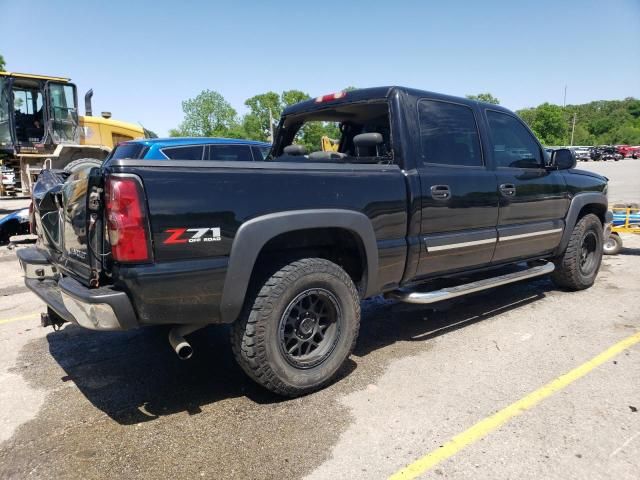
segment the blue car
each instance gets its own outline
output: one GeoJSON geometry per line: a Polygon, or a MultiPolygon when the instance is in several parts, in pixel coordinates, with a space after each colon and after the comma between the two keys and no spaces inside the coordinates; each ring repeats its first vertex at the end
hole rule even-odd
{"type": "Polygon", "coordinates": [[[173,137],[171,138],[162,138],[140,139],[121,143],[112,151],[107,160],[128,159],[171,160],[206,160],[229,161],[263,161],[267,155],[271,147],[270,143],[248,140],[223,138],[203,137],[173,137]]]}

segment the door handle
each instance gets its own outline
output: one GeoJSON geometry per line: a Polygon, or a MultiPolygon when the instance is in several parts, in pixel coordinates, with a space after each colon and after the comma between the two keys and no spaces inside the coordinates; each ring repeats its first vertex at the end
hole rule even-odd
{"type": "Polygon", "coordinates": [[[451,193],[450,189],[448,185],[432,185],[430,188],[431,196],[434,200],[438,200],[443,201],[447,200],[451,198],[451,193]]]}
{"type": "Polygon", "coordinates": [[[516,189],[515,185],[510,183],[505,183],[507,184],[500,184],[499,189],[502,194],[503,195],[507,197],[512,197],[516,195],[516,189]]]}

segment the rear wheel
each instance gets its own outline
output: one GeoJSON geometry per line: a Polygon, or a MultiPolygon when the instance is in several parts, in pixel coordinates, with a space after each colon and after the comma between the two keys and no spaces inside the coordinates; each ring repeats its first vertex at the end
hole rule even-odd
{"type": "Polygon", "coordinates": [[[97,159],[89,158],[83,158],[79,159],[69,162],[64,168],[65,173],[74,173],[85,168],[98,167],[102,166],[102,161],[97,159]]]}
{"type": "Polygon", "coordinates": [[[266,388],[278,394],[292,397],[306,394],[322,388],[331,382],[353,349],[359,329],[360,313],[359,297],[354,283],[345,271],[337,265],[327,260],[318,258],[307,258],[290,263],[272,274],[249,299],[241,316],[232,326],[232,345],[235,357],[242,369],[254,380],[266,388]]]}
{"type": "Polygon", "coordinates": [[[622,250],[623,244],[621,237],[616,233],[611,233],[604,243],[603,252],[606,255],[616,255],[622,250]]]}
{"type": "Polygon", "coordinates": [[[593,214],[587,214],[578,221],[573,230],[568,244],[562,255],[554,261],[556,267],[552,275],[553,281],[559,286],[571,290],[582,290],[592,286],[599,270],[603,252],[603,229],[599,218],[593,214]]]}

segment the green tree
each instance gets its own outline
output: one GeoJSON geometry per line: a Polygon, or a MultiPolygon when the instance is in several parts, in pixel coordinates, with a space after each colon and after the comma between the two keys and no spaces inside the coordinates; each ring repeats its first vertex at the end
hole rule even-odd
{"type": "Polygon", "coordinates": [[[270,131],[270,118],[276,120],[280,115],[282,108],[281,96],[277,92],[270,91],[265,93],[256,95],[248,99],[244,103],[249,109],[249,113],[246,114],[243,120],[244,129],[249,137],[258,140],[266,140],[270,131]]]}
{"type": "Polygon", "coordinates": [[[611,142],[606,143],[620,144],[640,145],[640,127],[636,127],[629,125],[623,125],[617,129],[613,132],[611,138],[611,142]]]}
{"type": "Polygon", "coordinates": [[[237,113],[219,92],[208,90],[204,90],[194,98],[183,101],[182,106],[184,114],[184,119],[178,128],[170,130],[170,135],[179,133],[182,136],[226,136],[238,127],[237,113]]]}
{"type": "Polygon", "coordinates": [[[304,101],[309,100],[311,97],[306,93],[302,91],[298,90],[290,90],[282,92],[281,100],[283,107],[285,107],[304,101]]]}
{"type": "Polygon", "coordinates": [[[310,121],[305,123],[296,136],[294,143],[304,145],[308,152],[312,152],[322,150],[321,139],[324,136],[334,139],[340,138],[340,132],[336,123],[334,122],[314,121],[310,121]]]}
{"type": "Polygon", "coordinates": [[[588,130],[585,125],[581,124],[578,119],[576,123],[574,134],[574,138],[573,145],[594,145],[596,142],[595,137],[588,130]]]}
{"type": "Polygon", "coordinates": [[[4,59],[2,55],[0,55],[0,71],[5,71],[6,67],[6,64],[4,59]]]}
{"type": "Polygon", "coordinates": [[[629,103],[628,104],[627,109],[629,113],[629,114],[635,118],[640,118],[640,100],[637,100],[633,98],[628,98],[624,100],[629,103]]]}
{"type": "Polygon", "coordinates": [[[544,103],[536,108],[524,110],[517,112],[522,119],[527,123],[542,143],[548,145],[562,145],[568,142],[568,120],[562,107],[548,103],[544,103]]]}
{"type": "Polygon", "coordinates": [[[469,99],[496,105],[500,104],[499,99],[495,97],[490,93],[486,92],[487,93],[480,93],[476,95],[467,95],[465,96],[469,99]]]}
{"type": "Polygon", "coordinates": [[[308,100],[311,97],[306,93],[299,90],[283,91],[280,95],[272,91],[256,95],[246,100],[245,105],[249,108],[249,112],[243,118],[242,125],[245,133],[248,138],[265,141],[267,140],[270,134],[270,118],[276,124],[284,108],[302,101],[308,100]]]}

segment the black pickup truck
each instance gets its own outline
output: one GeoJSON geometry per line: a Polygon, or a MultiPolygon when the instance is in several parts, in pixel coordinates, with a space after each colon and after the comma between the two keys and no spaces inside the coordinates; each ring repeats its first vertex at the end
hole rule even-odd
{"type": "Polygon", "coordinates": [[[569,150],[546,151],[523,122],[507,109],[466,99],[400,87],[380,87],[327,95],[291,106],[283,112],[270,154],[264,162],[118,159],[68,175],[52,171],[34,202],[38,239],[36,248],[18,250],[27,286],[50,306],[42,323],[57,325],[67,321],[95,330],[118,330],[150,325],[172,325],[168,338],[180,358],[189,358],[193,351],[184,336],[211,323],[231,324],[231,340],[237,361],[251,378],[272,391],[289,396],[305,394],[328,384],[352,351],[358,335],[361,299],[383,294],[401,301],[426,304],[549,273],[559,287],[576,291],[593,285],[601,262],[604,229],[612,218],[607,208],[607,179],[575,168],[575,158],[569,150]],[[318,125],[335,128],[340,138],[336,151],[307,151],[318,125]]]}

